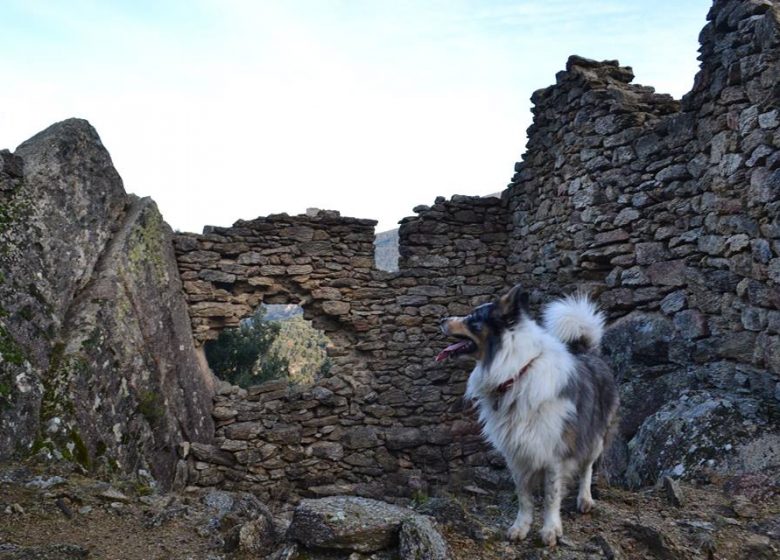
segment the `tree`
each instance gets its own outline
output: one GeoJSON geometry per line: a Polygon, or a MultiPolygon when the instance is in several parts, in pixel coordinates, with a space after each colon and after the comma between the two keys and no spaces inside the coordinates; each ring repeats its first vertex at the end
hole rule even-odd
{"type": "Polygon", "coordinates": [[[223,330],[217,340],[208,342],[205,348],[207,360],[212,370],[219,378],[243,387],[255,385],[271,379],[287,378],[293,383],[308,385],[329,374],[332,364],[326,353],[329,341],[324,333],[315,329],[304,319],[300,306],[268,306],[261,305],[252,316],[242,321],[239,327],[223,330]],[[279,317],[279,320],[269,320],[269,317],[279,317]]]}
{"type": "Polygon", "coordinates": [[[265,308],[260,306],[253,315],[241,322],[240,327],[223,330],[215,341],[209,341],[205,346],[206,357],[211,368],[218,377],[233,384],[245,387],[287,375],[287,361],[275,354],[271,355],[270,350],[281,329],[280,323],[273,321],[264,321],[265,308]]]}

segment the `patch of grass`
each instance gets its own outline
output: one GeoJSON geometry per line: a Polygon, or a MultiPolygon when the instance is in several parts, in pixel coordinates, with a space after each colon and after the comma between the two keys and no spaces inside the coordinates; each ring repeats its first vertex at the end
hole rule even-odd
{"type": "Polygon", "coordinates": [[[4,326],[0,325],[0,353],[4,361],[21,367],[25,360],[25,356],[23,350],[16,342],[4,326]]]}
{"type": "Polygon", "coordinates": [[[138,398],[138,410],[151,426],[156,426],[162,418],[164,414],[164,409],[161,397],[156,391],[150,390],[146,390],[141,393],[138,398]]]}
{"type": "Polygon", "coordinates": [[[73,429],[71,429],[69,435],[70,440],[74,445],[72,456],[73,460],[79,464],[87,470],[91,470],[92,463],[88,448],[78,433],[73,429]]]}
{"type": "Polygon", "coordinates": [[[134,485],[134,490],[137,496],[148,496],[154,494],[154,488],[147,483],[141,480],[137,480],[134,485]]]}
{"type": "Polygon", "coordinates": [[[413,493],[412,498],[413,506],[416,507],[423,506],[429,502],[430,498],[424,491],[417,490],[413,493]]]}
{"type": "Polygon", "coordinates": [[[41,450],[46,449],[49,451],[53,451],[54,447],[52,442],[50,440],[46,440],[38,436],[33,442],[30,448],[29,453],[30,455],[34,455],[41,451],[41,450]]]}

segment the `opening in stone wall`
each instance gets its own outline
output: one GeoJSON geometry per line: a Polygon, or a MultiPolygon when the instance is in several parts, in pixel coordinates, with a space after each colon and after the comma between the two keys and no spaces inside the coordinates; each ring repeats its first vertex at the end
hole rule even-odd
{"type": "Polygon", "coordinates": [[[398,271],[399,253],[399,231],[397,227],[396,229],[380,232],[375,235],[374,248],[375,265],[377,269],[392,272],[398,271]]]}
{"type": "Polygon", "coordinates": [[[332,365],[326,349],[332,345],[325,333],[313,327],[311,322],[305,320],[302,307],[295,304],[261,304],[252,315],[242,320],[238,327],[224,329],[216,340],[208,341],[205,345],[206,357],[210,367],[216,376],[231,383],[245,388],[275,379],[287,379],[294,384],[309,385],[328,374],[332,365]]]}

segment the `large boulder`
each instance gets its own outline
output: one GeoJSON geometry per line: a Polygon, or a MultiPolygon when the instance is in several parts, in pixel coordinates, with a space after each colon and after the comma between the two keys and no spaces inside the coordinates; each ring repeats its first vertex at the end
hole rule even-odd
{"type": "Polygon", "coordinates": [[[673,339],[673,326],[670,320],[658,314],[634,313],[620,319],[610,326],[605,333],[602,344],[603,354],[611,365],[620,389],[621,404],[620,435],[629,439],[634,435],[644,420],[654,413],[674,395],[690,384],[689,376],[681,371],[682,365],[674,362],[670,352],[673,339]]]}
{"type": "Polygon", "coordinates": [[[172,481],[177,445],[180,441],[207,441],[213,433],[209,379],[196,354],[173,251],[170,231],[151,199],[136,199],[131,204],[124,221],[103,255],[90,283],[72,303],[49,369],[41,415],[52,441],[79,438],[83,443],[83,456],[78,459],[89,464],[104,457],[128,471],[146,468],[167,487],[172,481]],[[88,402],[93,406],[78,406],[88,402]]]}
{"type": "Polygon", "coordinates": [[[0,397],[3,401],[0,412],[0,458],[6,458],[19,449],[29,449],[38,435],[38,418],[44,386],[43,381],[54,345],[71,302],[78,291],[88,283],[97,262],[125,210],[127,199],[122,182],[96,132],[84,121],[74,119],[54,125],[19,146],[15,154],[0,150],[0,355],[0,397]]]}
{"type": "Polygon", "coordinates": [[[398,544],[399,527],[404,520],[415,515],[410,510],[382,502],[366,498],[347,496],[332,496],[319,499],[305,499],[297,506],[287,536],[307,547],[349,550],[360,552],[375,552],[398,544]]]}
{"type": "Polygon", "coordinates": [[[690,342],[671,319],[660,314],[635,312],[614,322],[606,332],[603,341],[603,354],[612,366],[619,385],[621,403],[619,428],[610,448],[605,452],[602,468],[611,482],[636,487],[655,483],[665,475],[692,479],[705,478],[711,474],[737,474],[777,467],[780,462],[779,438],[772,434],[770,409],[773,405],[775,380],[769,371],[747,365],[721,361],[693,362],[690,353],[690,342]],[[752,396],[744,390],[748,385],[753,391],[752,396]]]}
{"type": "Polygon", "coordinates": [[[671,364],[670,347],[674,332],[673,325],[669,319],[659,314],[633,313],[614,322],[605,332],[602,343],[603,354],[609,359],[614,371],[616,380],[620,383],[640,377],[649,376],[651,371],[667,371],[671,364]]]}
{"type": "Polygon", "coordinates": [[[223,549],[227,552],[241,551],[247,553],[268,555],[274,548],[279,536],[275,521],[268,507],[252,494],[244,492],[232,492],[213,490],[203,496],[202,502],[206,507],[207,516],[199,531],[204,534],[216,533],[217,538],[223,541],[223,549]]]}
{"type": "Polygon", "coordinates": [[[211,376],[195,349],[171,240],[172,233],[151,200],[126,195],[121,180],[96,132],[86,121],[73,119],[54,125],[21,145],[14,154],[1,154],[0,187],[6,216],[0,236],[3,250],[0,257],[0,304],[5,312],[0,327],[0,397],[7,401],[0,408],[4,429],[0,431],[0,457],[38,451],[72,460],[89,469],[100,466],[131,473],[146,468],[166,487],[171,483],[177,458],[175,451],[179,441],[207,441],[213,436],[211,376]]]}
{"type": "Polygon", "coordinates": [[[760,400],[715,391],[691,391],[668,403],[645,421],[637,434],[628,444],[629,455],[625,481],[634,488],[654,483],[666,475],[688,479],[707,479],[715,474],[760,472],[780,476],[780,435],[760,400]]]}
{"type": "Polygon", "coordinates": [[[620,392],[619,426],[610,446],[605,452],[601,466],[611,483],[624,484],[628,459],[627,444],[636,434],[645,420],[656,412],[682,389],[688,386],[690,376],[681,371],[681,366],[672,362],[671,351],[674,333],[674,327],[671,321],[662,315],[636,312],[615,321],[606,331],[602,343],[602,351],[605,358],[612,367],[620,392]]]}

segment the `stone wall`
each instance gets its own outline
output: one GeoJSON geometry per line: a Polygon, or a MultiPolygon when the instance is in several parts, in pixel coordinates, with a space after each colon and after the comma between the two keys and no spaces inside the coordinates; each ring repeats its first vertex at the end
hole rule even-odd
{"type": "Polygon", "coordinates": [[[372,223],[325,214],[295,217],[275,216],[177,238],[177,252],[197,341],[213,338],[222,327],[233,325],[259,303],[302,303],[307,317],[332,338],[339,361],[332,377],[306,389],[272,383],[247,391],[224,387],[216,400],[217,435],[214,444],[184,447],[190,483],[239,487],[286,499],[306,494],[355,493],[376,496],[406,496],[440,485],[494,487],[506,482],[499,457],[487,449],[461,399],[469,364],[434,364],[433,357],[444,343],[436,325],[439,316],[464,313],[520,280],[531,290],[535,304],[581,288],[593,293],[614,322],[604,343],[620,382],[624,413],[620,437],[607,461],[612,474],[630,484],[644,484],[683,465],[682,475],[780,468],[777,411],[780,394],[780,140],[778,106],[780,80],[778,2],[756,1],[716,1],[701,36],[701,66],[692,91],[679,102],[646,86],[631,85],[632,71],[614,61],[596,62],[572,56],[552,87],[534,93],[534,118],[525,155],[502,198],[458,197],[415,209],[418,215],[401,221],[399,271],[390,275],[371,267],[372,223]],[[670,444],[657,434],[680,433],[701,427],[695,445],[670,444]]]}
{"type": "Polygon", "coordinates": [[[439,198],[432,207],[418,207],[419,217],[406,219],[400,230],[402,252],[400,272],[392,274],[372,269],[373,221],[342,218],[332,211],[293,217],[282,215],[238,223],[232,228],[208,228],[204,235],[180,234],[175,240],[183,284],[189,303],[196,339],[201,343],[216,336],[221,328],[235,325],[261,303],[300,303],[306,317],[334,342],[328,353],[335,362],[329,376],[312,387],[299,387],[276,381],[246,390],[223,385],[215,400],[216,437],[214,445],[194,444],[182,447],[188,460],[188,483],[242,488],[275,499],[293,499],[300,495],[354,493],[375,497],[404,496],[450,482],[451,474],[491,463],[473,421],[463,419],[461,398],[467,373],[459,366],[432,366],[436,350],[442,343],[436,319],[450,313],[463,313],[505,287],[506,210],[499,198],[455,197],[451,202],[439,198]]]}
{"type": "Polygon", "coordinates": [[[400,253],[399,272],[387,279],[389,290],[383,301],[382,322],[377,337],[384,342],[369,365],[373,375],[372,390],[377,395],[375,405],[365,411],[372,421],[384,428],[387,449],[397,461],[398,469],[392,476],[390,490],[406,497],[416,491],[427,492],[431,486],[451,485],[459,488],[478,480],[484,485],[496,485],[501,474],[493,468],[502,462],[483,442],[471,413],[464,411],[463,393],[471,364],[454,362],[434,363],[434,356],[447,344],[439,331],[438,319],[443,316],[466,313],[475,305],[485,302],[507,287],[506,264],[506,210],[502,199],[456,196],[448,202],[439,197],[431,207],[417,207],[418,216],[403,220],[400,229],[400,253]]]}
{"type": "Polygon", "coordinates": [[[208,227],[203,235],[181,234],[174,239],[185,295],[189,304],[195,339],[199,343],[216,338],[222,328],[238,326],[240,319],[249,315],[261,304],[301,304],[305,318],[327,334],[333,344],[328,353],[334,365],[334,373],[362,379],[366,374],[359,365],[366,350],[364,340],[358,338],[359,333],[369,332],[378,322],[378,312],[369,307],[373,274],[373,234],[375,221],[340,217],[337,211],[317,211],[310,215],[291,217],[284,214],[238,222],[231,228],[208,227]],[[342,369],[345,364],[349,365],[348,372],[342,369]]]}
{"type": "MultiPolygon", "coordinates": [[[[616,362],[623,400],[622,439],[631,442],[649,416],[674,405],[683,390],[713,390],[741,396],[740,407],[762,411],[737,420],[766,426],[777,405],[780,338],[780,220],[780,132],[778,122],[780,64],[777,2],[716,2],[701,35],[701,67],[691,92],[679,103],[646,87],[631,85],[632,71],[613,62],[596,64],[573,56],[553,86],[535,93],[534,124],[529,131],[529,144],[507,194],[513,225],[509,272],[537,291],[537,299],[548,298],[551,290],[566,293],[582,287],[598,295],[600,304],[620,326],[607,338],[606,349],[616,362]],[[623,331],[650,341],[633,348],[623,331]]],[[[634,482],[651,482],[649,475],[641,475],[634,482]]],[[[780,453],[776,439],[770,446],[780,453]]]]}

